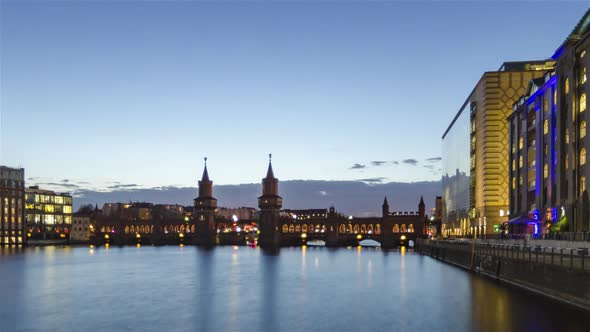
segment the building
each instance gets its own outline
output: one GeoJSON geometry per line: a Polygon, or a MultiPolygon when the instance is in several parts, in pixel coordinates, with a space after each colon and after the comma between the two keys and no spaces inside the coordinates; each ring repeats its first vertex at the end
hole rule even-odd
{"type": "MultiPolygon", "coordinates": [[[[155,206],[151,203],[139,202],[137,203],[105,203],[102,208],[102,212],[103,216],[108,217],[119,217],[123,219],[130,220],[142,220],[144,221],[152,219],[152,211],[155,206]]],[[[174,207],[179,208],[177,207],[183,208],[179,205],[174,207]]],[[[166,206],[165,205],[163,209],[164,211],[166,206]]]]}
{"type": "Polygon", "coordinates": [[[230,220],[235,220],[237,217],[237,220],[253,220],[258,218],[258,214],[256,209],[252,207],[242,207],[234,208],[218,207],[215,212],[216,218],[230,220]]]}
{"type": "Polygon", "coordinates": [[[48,190],[41,189],[37,186],[31,186],[25,190],[26,214],[26,225],[28,233],[27,236],[36,240],[44,240],[67,239],[70,233],[72,221],[72,196],[66,193],[58,193],[48,190]]]}
{"type": "Polygon", "coordinates": [[[510,128],[510,171],[510,214],[509,231],[519,233],[537,233],[550,231],[590,231],[590,221],[587,179],[590,177],[590,168],[587,164],[587,152],[590,148],[590,140],[587,136],[587,124],[590,118],[587,108],[587,95],[590,91],[587,73],[590,63],[590,11],[589,9],[552,57],[556,64],[545,72],[543,76],[529,81],[526,91],[513,106],[513,112],[508,119],[510,128]]]}
{"type": "Polygon", "coordinates": [[[91,214],[78,213],[74,213],[72,217],[72,224],[71,228],[70,239],[74,241],[89,241],[91,236],[93,232],[93,215],[91,214]]]}
{"type": "Polygon", "coordinates": [[[543,61],[506,62],[498,70],[484,73],[461,107],[442,137],[443,174],[442,178],[443,192],[442,231],[444,235],[488,234],[493,232],[499,225],[508,220],[508,127],[506,119],[512,112],[512,105],[525,90],[529,81],[543,76],[546,70],[553,67],[554,60],[541,60],[543,61]]]}
{"type": "Polygon", "coordinates": [[[0,245],[20,245],[25,244],[26,240],[25,233],[25,213],[24,204],[25,196],[24,173],[24,169],[20,168],[11,168],[4,166],[0,166],[0,245]]]}

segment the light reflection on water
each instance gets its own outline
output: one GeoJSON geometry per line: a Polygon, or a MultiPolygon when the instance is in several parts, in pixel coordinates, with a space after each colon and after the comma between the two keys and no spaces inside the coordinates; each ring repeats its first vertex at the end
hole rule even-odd
{"type": "Polygon", "coordinates": [[[330,330],[353,331],[382,330],[435,331],[582,331],[590,322],[588,315],[556,303],[511,288],[507,288],[405,249],[390,251],[374,248],[334,249],[322,247],[285,248],[276,253],[249,247],[220,247],[210,250],[193,247],[161,247],[142,246],[134,248],[103,247],[0,249],[0,331],[81,331],[85,330],[190,331],[305,331],[330,330]]]}

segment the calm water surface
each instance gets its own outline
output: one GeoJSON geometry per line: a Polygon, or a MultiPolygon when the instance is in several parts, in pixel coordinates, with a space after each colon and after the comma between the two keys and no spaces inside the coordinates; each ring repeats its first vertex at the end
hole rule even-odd
{"type": "Polygon", "coordinates": [[[56,248],[0,249],[0,331],[387,331],[590,331],[588,314],[496,283],[415,253],[403,250],[386,251],[375,248],[328,249],[323,247],[283,248],[279,254],[269,254],[258,248],[242,247],[219,247],[209,251],[194,247],[145,247],[138,248],[56,248]]]}

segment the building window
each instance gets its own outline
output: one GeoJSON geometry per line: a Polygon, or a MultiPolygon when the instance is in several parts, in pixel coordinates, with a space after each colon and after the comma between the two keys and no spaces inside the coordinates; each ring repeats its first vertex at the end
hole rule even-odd
{"type": "Polygon", "coordinates": [[[569,78],[566,78],[565,81],[564,91],[566,96],[569,95],[569,78]]]}
{"type": "Polygon", "coordinates": [[[523,183],[523,178],[522,174],[519,178],[519,185],[522,185],[523,183]]]}
{"type": "Polygon", "coordinates": [[[580,97],[580,112],[584,112],[586,109],[586,95],[584,92],[580,97]]]}
{"type": "Polygon", "coordinates": [[[581,74],[581,84],[582,84],[586,83],[587,79],[586,67],[584,67],[586,66],[582,67],[581,74]]]}
{"type": "Polygon", "coordinates": [[[522,149],[524,145],[524,141],[523,137],[520,137],[519,140],[519,149],[522,149]]]}
{"type": "Polygon", "coordinates": [[[581,176],[580,179],[580,193],[583,193],[586,189],[586,180],[585,176],[581,176]]]}
{"type": "Polygon", "coordinates": [[[557,88],[556,90],[554,86],[553,93],[553,105],[557,105],[557,88]]]}
{"type": "Polygon", "coordinates": [[[519,159],[519,168],[522,168],[523,166],[523,156],[520,156],[519,159]]]}
{"type": "Polygon", "coordinates": [[[568,144],[569,144],[569,129],[566,129],[565,136],[565,143],[568,144]]]}
{"type": "Polygon", "coordinates": [[[583,147],[580,151],[580,166],[585,165],[586,161],[586,149],[584,148],[583,147]]]}
{"type": "Polygon", "coordinates": [[[549,130],[549,123],[548,119],[545,119],[544,122],[544,126],[543,128],[544,134],[548,134],[549,130]]]}
{"type": "Polygon", "coordinates": [[[546,164],[544,164],[543,175],[543,176],[545,180],[548,176],[548,165],[546,164]]]}
{"type": "Polygon", "coordinates": [[[516,178],[513,177],[512,180],[512,189],[515,189],[516,187],[516,178]]]}
{"type": "Polygon", "coordinates": [[[516,169],[516,161],[514,160],[512,160],[512,170],[515,171],[516,169]]]}
{"type": "Polygon", "coordinates": [[[569,153],[566,153],[565,160],[565,169],[567,170],[569,167],[569,153]]]}
{"type": "Polygon", "coordinates": [[[582,121],[580,124],[580,138],[584,138],[586,135],[586,121],[582,121]]]}

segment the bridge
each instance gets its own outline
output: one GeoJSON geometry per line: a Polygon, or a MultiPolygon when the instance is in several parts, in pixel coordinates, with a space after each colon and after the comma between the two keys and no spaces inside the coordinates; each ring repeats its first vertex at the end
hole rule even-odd
{"type": "Polygon", "coordinates": [[[424,199],[420,198],[417,211],[403,211],[390,212],[388,201],[384,198],[381,217],[358,218],[346,217],[338,213],[333,205],[327,212],[321,213],[322,210],[308,210],[314,212],[302,217],[291,213],[284,213],[291,210],[281,210],[283,200],[278,194],[278,180],[274,176],[270,160],[267,175],[262,181],[262,194],[259,198],[260,217],[256,225],[249,230],[228,231],[220,227],[229,224],[227,220],[218,218],[215,214],[217,207],[217,201],[212,195],[212,183],[209,179],[206,163],[199,186],[199,196],[195,199],[193,212],[190,218],[179,218],[168,215],[158,216],[154,215],[151,220],[143,220],[106,217],[98,218],[92,239],[95,244],[111,243],[128,244],[190,244],[210,246],[220,244],[239,244],[254,243],[264,247],[272,247],[302,245],[313,240],[322,240],[328,246],[344,246],[357,245],[364,240],[373,240],[387,248],[405,245],[420,238],[426,237],[426,219],[424,199]]]}

